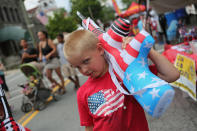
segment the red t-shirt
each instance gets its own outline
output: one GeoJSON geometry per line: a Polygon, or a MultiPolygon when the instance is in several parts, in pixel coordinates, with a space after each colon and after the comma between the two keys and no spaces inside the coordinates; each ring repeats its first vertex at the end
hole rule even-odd
{"type": "Polygon", "coordinates": [[[110,74],[107,72],[105,75],[99,78],[95,79],[89,78],[82,87],[80,87],[77,93],[78,108],[80,117],[80,122],[81,126],[92,126],[93,124],[93,130],[96,131],[149,131],[148,126],[144,111],[142,107],[139,104],[134,98],[133,96],[130,96],[122,94],[115,86],[111,79],[110,74]]]}

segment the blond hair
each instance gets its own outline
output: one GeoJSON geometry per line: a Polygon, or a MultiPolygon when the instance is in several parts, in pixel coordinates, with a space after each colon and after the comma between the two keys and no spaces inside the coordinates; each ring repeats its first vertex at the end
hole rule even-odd
{"type": "Polygon", "coordinates": [[[92,50],[96,49],[97,46],[96,46],[99,41],[97,37],[90,31],[86,30],[78,30],[76,31],[75,31],[68,35],[68,37],[66,38],[63,50],[64,50],[64,54],[66,58],[71,57],[72,57],[73,54],[80,54],[84,52],[85,51],[92,50]]]}

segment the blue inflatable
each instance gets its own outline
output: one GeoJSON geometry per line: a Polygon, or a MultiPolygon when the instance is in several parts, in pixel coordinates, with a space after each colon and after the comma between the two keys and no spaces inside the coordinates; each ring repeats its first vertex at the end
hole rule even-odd
{"type": "Polygon", "coordinates": [[[134,96],[144,109],[147,112],[152,116],[155,117],[160,117],[165,111],[169,105],[172,101],[175,93],[172,87],[166,82],[162,80],[151,72],[149,69],[147,56],[151,48],[154,43],[154,39],[149,35],[144,40],[140,49],[138,57],[129,65],[124,74],[124,78],[123,82],[124,84],[130,92],[130,93],[134,95],[134,96]]]}

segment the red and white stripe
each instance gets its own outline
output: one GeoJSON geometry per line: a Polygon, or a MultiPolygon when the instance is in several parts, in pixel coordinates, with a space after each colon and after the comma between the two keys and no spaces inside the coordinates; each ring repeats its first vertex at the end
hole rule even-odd
{"type": "Polygon", "coordinates": [[[124,50],[122,48],[122,37],[115,32],[111,29],[108,29],[110,30],[106,33],[101,34],[99,37],[100,42],[103,44],[103,47],[106,51],[109,57],[109,60],[111,60],[112,65],[117,75],[118,73],[119,78],[123,79],[123,77],[122,72],[124,75],[124,72],[130,63],[134,61],[137,57],[139,53],[140,48],[143,41],[149,34],[145,31],[144,30],[140,32],[137,36],[133,38],[129,44],[128,44],[124,50]]]}
{"type": "MultiPolygon", "coordinates": [[[[130,63],[134,61],[137,57],[138,56],[141,45],[141,44],[144,40],[149,34],[144,30],[143,30],[131,40],[132,41],[128,44],[127,45],[125,49],[122,49],[122,45],[123,37],[119,34],[115,32],[111,27],[106,33],[103,33],[98,36],[99,39],[102,44],[108,58],[108,60],[110,60],[115,73],[117,77],[119,77],[122,81],[124,78],[124,73],[130,63]]],[[[84,19],[82,23],[85,28],[91,31],[92,31],[99,28],[94,22],[94,21],[89,18],[90,19],[84,19]]],[[[115,23],[115,24],[119,26],[121,28],[126,30],[129,29],[124,27],[124,26],[128,27],[129,27],[129,24],[126,24],[123,20],[119,19],[118,19],[121,23],[120,25],[116,20],[115,23]],[[125,25],[123,26],[121,24],[125,25]]],[[[118,29],[116,29],[123,33],[125,33],[118,29]]],[[[116,27],[112,25],[115,29],[116,27]]]]}
{"type": "Polygon", "coordinates": [[[124,95],[118,91],[116,92],[115,92],[110,89],[111,90],[107,90],[103,91],[104,96],[106,100],[106,102],[99,106],[95,112],[94,114],[98,116],[103,115],[105,116],[108,115],[124,105],[124,95]]]}

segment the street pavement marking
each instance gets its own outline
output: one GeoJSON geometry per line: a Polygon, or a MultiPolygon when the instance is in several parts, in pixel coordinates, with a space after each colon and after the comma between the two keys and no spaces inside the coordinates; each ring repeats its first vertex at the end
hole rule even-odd
{"type": "MultiPolygon", "coordinates": [[[[52,93],[56,92],[59,88],[59,86],[55,86],[57,87],[53,88],[52,93]]],[[[64,83],[64,86],[66,86],[70,81],[68,78],[64,83]]],[[[53,98],[53,96],[50,96],[47,100],[47,102],[50,102],[53,98]]]]}
{"type": "Polygon", "coordinates": [[[39,112],[38,110],[37,110],[33,112],[31,116],[30,116],[21,124],[23,127],[27,125],[39,112]]]}
{"type": "Polygon", "coordinates": [[[29,111],[31,112],[26,113],[23,117],[18,120],[18,123],[21,123],[27,116],[33,112],[33,110],[29,111]]]}
{"type": "Polygon", "coordinates": [[[21,76],[25,76],[21,73],[19,75],[18,74],[16,78],[15,76],[12,78],[7,78],[7,81],[5,82],[10,83],[13,81],[15,81],[15,80],[20,78],[21,80],[21,76]]]}
{"type": "MultiPolygon", "coordinates": [[[[21,123],[22,121],[24,122],[20,125],[25,126],[40,112],[37,110],[33,111],[33,110],[29,112],[24,115],[23,117],[18,120],[18,123],[21,123]],[[28,115],[31,114],[30,116],[28,115]],[[26,120],[24,120],[25,118],[26,120]],[[27,119],[26,118],[27,116],[27,119]]],[[[53,88],[52,93],[53,93],[59,89],[59,86],[55,86],[57,87],[53,88]]],[[[64,86],[68,86],[66,85],[69,84],[70,80],[67,79],[64,84],[64,86]]],[[[47,102],[51,101],[52,100],[52,96],[50,96],[47,100],[47,102]]]]}

